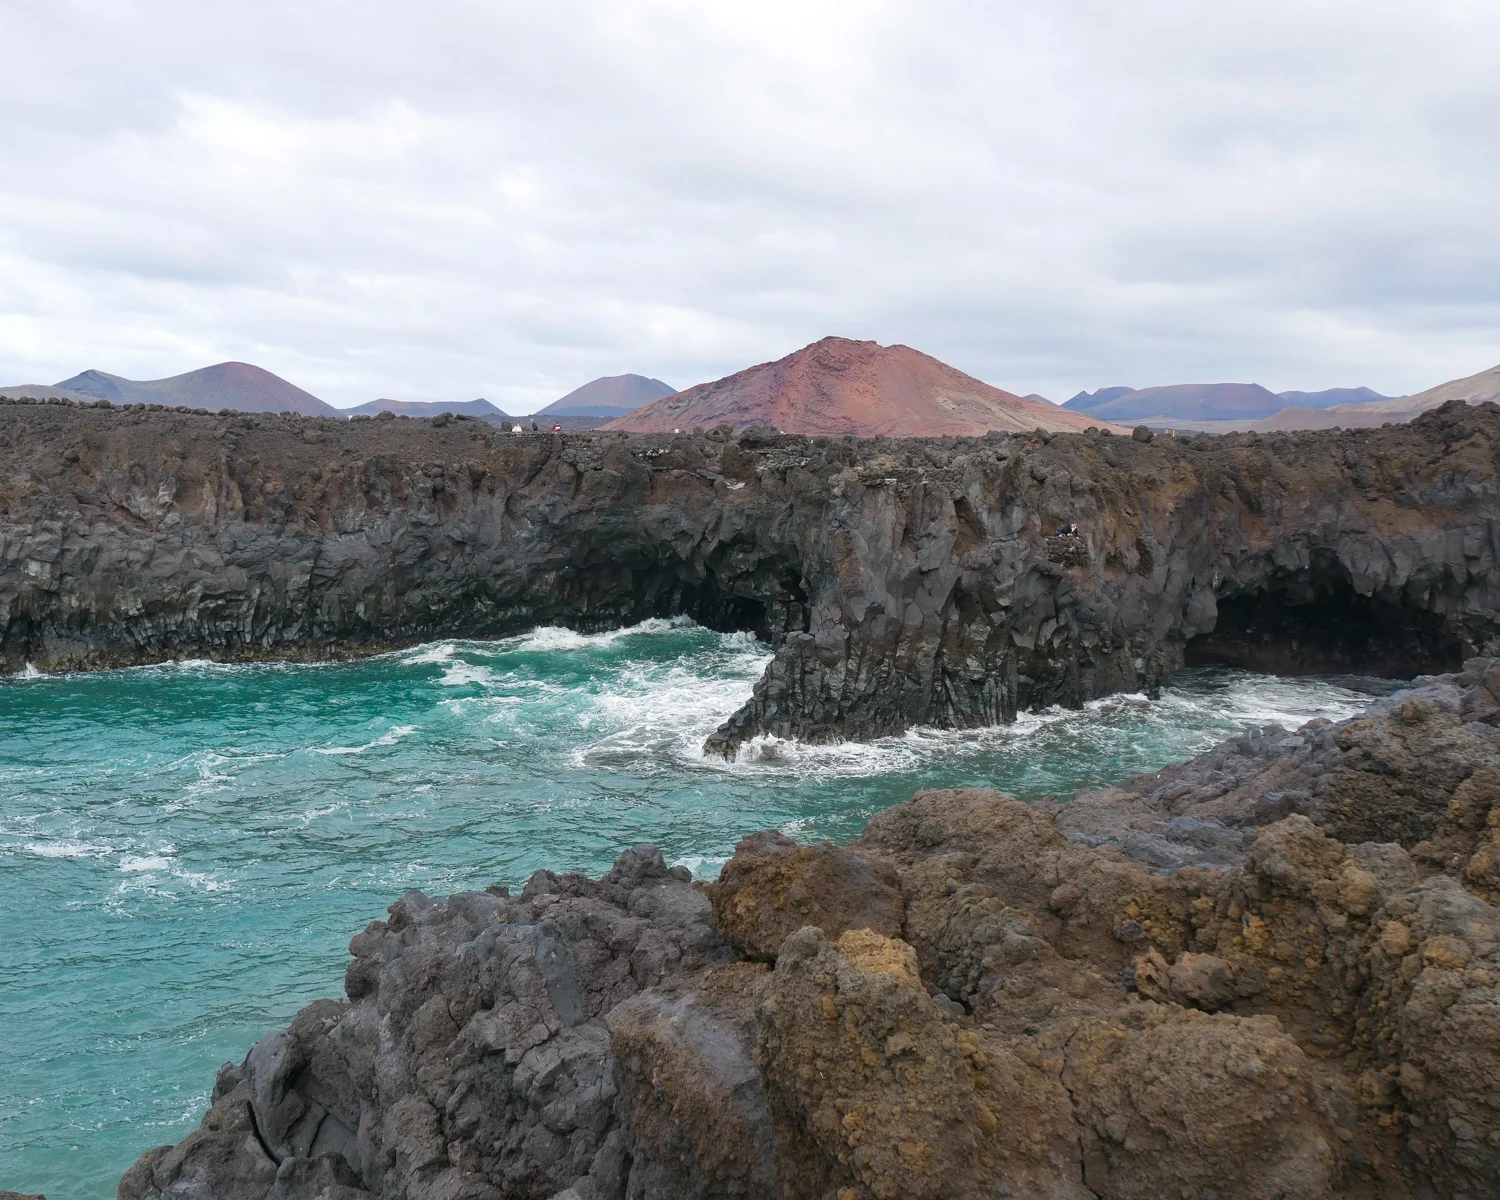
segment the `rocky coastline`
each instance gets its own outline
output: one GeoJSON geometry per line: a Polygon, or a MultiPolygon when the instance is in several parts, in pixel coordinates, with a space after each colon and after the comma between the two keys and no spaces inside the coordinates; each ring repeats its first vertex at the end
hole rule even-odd
{"type": "Polygon", "coordinates": [[[1189,762],[1061,802],[1029,806],[985,790],[927,792],[876,815],[852,845],[800,845],[772,830],[745,838],[715,884],[696,883],[647,844],[627,850],[602,879],[538,871],[516,895],[500,887],[438,899],[410,892],[351,942],[344,998],[318,1001],[220,1072],[208,1115],[185,1141],[148,1152],[121,1180],[120,1200],[197,1196],[226,1200],[633,1200],[726,1197],[832,1200],[1000,1196],[1124,1200],[1176,1197],[1481,1197],[1500,1189],[1500,660],[1471,659],[1455,674],[1420,679],[1347,722],[1252,730],[1189,762]]]}
{"type": "Polygon", "coordinates": [[[520,890],[405,897],[352,941],[344,998],[317,1001],[218,1074],[210,1110],[188,1139],[147,1152],[119,1183],[122,1200],[168,1196],[226,1200],[635,1200],[724,1196],[828,1200],[910,1197],[1478,1197],[1500,1190],[1500,584],[1495,580],[1500,407],[1449,405],[1385,430],[1181,438],[1086,433],[859,441],[721,428],[677,436],[505,434],[463,418],[353,420],[15,402],[0,409],[0,626],[6,671],[89,669],[178,658],[333,658],[435,637],[498,636],[550,622],[591,630],[684,613],[714,628],[754,630],[776,653],[750,701],[709,740],[720,754],[763,734],[816,740],[1008,721],[1020,710],[1157,687],[1184,663],[1216,661],[1269,670],[1435,672],[1348,722],[1248,731],[1187,764],[1030,807],[988,790],[930,791],[877,815],[852,845],[799,845],[773,830],[746,837],[716,883],[698,884],[648,844],[628,849],[602,879],[540,871],[520,890]]]}
{"type": "Polygon", "coordinates": [[[595,630],[684,613],[714,628],[755,630],[776,652],[749,702],[709,739],[708,750],[729,756],[753,737],[868,738],[919,725],[966,727],[1009,721],[1019,711],[1156,687],[1185,662],[1223,661],[1266,670],[1368,670],[1401,675],[1455,669],[1468,656],[1497,653],[1500,406],[1447,404],[1406,425],[1360,431],[1131,438],[1097,432],[916,439],[811,438],[724,427],[686,434],[507,434],[463,417],[364,420],[14,401],[0,404],[0,657],[4,671],[89,669],[174,659],[330,658],[437,637],[499,637],[548,622],[595,630]]]}

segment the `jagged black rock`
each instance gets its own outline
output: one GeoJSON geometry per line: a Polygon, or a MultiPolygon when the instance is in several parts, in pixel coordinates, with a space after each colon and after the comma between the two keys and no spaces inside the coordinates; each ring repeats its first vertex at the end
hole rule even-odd
{"type": "Polygon", "coordinates": [[[370,421],[15,403],[0,405],[0,661],[5,668],[78,669],[188,658],[334,658],[442,636],[497,636],[553,621],[588,631],[684,613],[714,628],[754,630],[776,653],[750,701],[707,742],[722,755],[760,734],[819,740],[881,736],[915,724],[961,727],[1008,721],[1019,711],[1156,687],[1185,662],[1220,661],[1273,670],[1360,670],[1394,674],[1454,668],[1468,655],[1499,650],[1500,573],[1496,573],[1500,408],[1452,404],[1384,430],[1135,440],[1099,433],[914,440],[814,438],[723,428],[683,436],[503,434],[478,421],[370,421]],[[1056,539],[1057,526],[1077,523],[1077,538],[1056,539]]]}

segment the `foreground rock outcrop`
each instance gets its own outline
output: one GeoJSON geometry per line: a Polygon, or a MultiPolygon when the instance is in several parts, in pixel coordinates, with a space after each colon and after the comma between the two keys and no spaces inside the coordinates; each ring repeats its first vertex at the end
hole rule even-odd
{"type": "Polygon", "coordinates": [[[1020,710],[1154,687],[1185,662],[1221,661],[1274,670],[1368,670],[1401,675],[1456,668],[1467,655],[1499,652],[1500,406],[1443,406],[1409,425],[1362,432],[1135,439],[1096,433],[854,441],[720,428],[690,435],[512,435],[463,418],[344,420],[44,404],[0,404],[0,661],[6,670],[89,668],[183,658],[326,658],[443,636],[497,636],[553,622],[591,630],[684,613],[718,629],[754,629],[776,652],[750,700],[708,742],[722,755],[761,735],[815,740],[885,735],[915,724],[961,727],[1008,721],[1020,710]]]}
{"type": "Polygon", "coordinates": [[[179,1145],[150,1151],[121,1180],[121,1200],[174,1196],[246,1200],[632,1200],[723,1197],[835,1200],[1012,1197],[1143,1200],[1165,1197],[1480,1197],[1500,1192],[1500,661],[1480,659],[1386,699],[1355,720],[1252,732],[1188,763],[1060,804],[1028,806],[987,790],[932,791],[876,815],[850,847],[804,846],[771,831],[746,838],[716,884],[697,884],[648,845],[628,850],[602,880],[539,871],[516,896],[499,887],[437,901],[413,892],[352,941],[345,999],[318,1001],[221,1072],[203,1125],[179,1145]]]}

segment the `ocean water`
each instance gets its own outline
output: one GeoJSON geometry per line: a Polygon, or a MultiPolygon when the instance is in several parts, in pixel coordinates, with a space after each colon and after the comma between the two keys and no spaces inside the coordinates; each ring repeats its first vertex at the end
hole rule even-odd
{"type": "Polygon", "coordinates": [[[762,740],[731,764],[702,758],[701,740],[748,696],[769,652],[746,635],[720,635],[681,621],[653,621],[594,637],[548,628],[499,642],[441,642],[349,664],[305,666],[184,663],[87,675],[37,676],[0,684],[0,1188],[45,1192],[51,1200],[104,1200],[125,1168],[147,1148],[184,1137],[204,1112],[215,1071],[314,998],[340,994],[349,938],[409,888],[436,894],[499,883],[518,885],[535,869],[603,871],[622,848],[647,839],[703,877],[713,876],[742,834],[773,825],[801,839],[851,839],[871,813],[932,785],[987,785],[1035,799],[1186,758],[1247,725],[1350,716],[1368,699],[1348,681],[1274,678],[1220,670],[1189,671],[1156,703],[1131,695],[1026,717],[1009,727],[961,733],[920,730],[874,743],[810,747],[762,740]]]}

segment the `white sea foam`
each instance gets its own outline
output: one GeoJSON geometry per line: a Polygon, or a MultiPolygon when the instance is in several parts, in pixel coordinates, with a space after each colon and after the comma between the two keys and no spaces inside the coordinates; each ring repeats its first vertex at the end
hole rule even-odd
{"type": "Polygon", "coordinates": [[[573,753],[577,765],[587,765],[591,760],[664,754],[678,762],[702,761],[701,745],[705,737],[750,697],[754,682],[770,655],[759,652],[750,663],[733,659],[719,662],[720,673],[705,674],[684,665],[650,665],[628,668],[591,699],[592,720],[581,720],[579,725],[601,727],[608,732],[573,753]]]}
{"type": "Polygon", "coordinates": [[[171,873],[173,877],[187,884],[195,890],[212,893],[231,890],[231,884],[218,879],[207,873],[173,868],[171,873]]]}
{"type": "Polygon", "coordinates": [[[40,670],[32,663],[28,661],[24,665],[22,669],[16,677],[23,680],[35,680],[47,678],[47,674],[40,670]]]}
{"type": "Polygon", "coordinates": [[[1172,757],[1187,757],[1250,725],[1280,724],[1293,729],[1316,716],[1342,720],[1361,711],[1370,698],[1335,682],[1232,674],[1220,677],[1192,676],[1154,702],[1139,694],[1115,695],[1088,703],[1081,711],[1058,708],[1020,714],[1012,724],[962,730],[916,727],[898,735],[869,741],[813,744],[763,735],[744,744],[732,762],[703,756],[702,744],[706,736],[748,699],[771,654],[755,641],[723,639],[711,650],[669,663],[634,663],[605,679],[576,724],[600,735],[573,749],[568,759],[574,768],[620,766],[665,756],[678,766],[755,778],[869,778],[998,754],[1036,762],[1042,771],[1051,756],[1093,756],[1124,737],[1158,736],[1172,746],[1172,757]]]}
{"type": "Polygon", "coordinates": [[[113,852],[112,846],[69,839],[62,840],[42,842],[26,842],[17,847],[11,848],[34,857],[46,859],[89,859],[103,857],[113,852]]]}
{"type": "Polygon", "coordinates": [[[566,650],[581,650],[612,645],[622,639],[663,634],[694,627],[695,623],[688,617],[650,618],[634,625],[596,633],[586,634],[558,626],[540,626],[527,633],[492,644],[494,648],[510,652],[520,651],[539,652],[566,650]]]}
{"type": "Polygon", "coordinates": [[[298,819],[302,825],[306,826],[315,821],[346,809],[347,805],[341,801],[320,805],[316,805],[298,814],[298,819]]]}
{"type": "Polygon", "coordinates": [[[458,644],[451,640],[418,646],[409,650],[398,651],[392,656],[407,665],[439,665],[449,663],[458,650],[458,644]]]}
{"type": "Polygon", "coordinates": [[[452,687],[482,685],[492,683],[495,674],[490,668],[461,662],[452,662],[438,681],[441,686],[452,687]]]}
{"type": "Polygon", "coordinates": [[[385,734],[361,746],[314,747],[312,752],[327,756],[341,756],[362,754],[374,748],[395,745],[415,731],[417,727],[413,725],[402,725],[395,727],[385,734]]]}
{"type": "Polygon", "coordinates": [[[669,865],[687,867],[695,879],[716,879],[723,865],[728,861],[727,856],[691,855],[679,858],[669,865]]]}
{"type": "Polygon", "coordinates": [[[1181,758],[1200,752],[1246,727],[1276,724],[1293,729],[1317,717],[1341,721],[1362,711],[1370,698],[1333,682],[1238,675],[1221,687],[1204,690],[1200,682],[1166,690],[1158,702],[1139,694],[1115,695],[1087,703],[1082,710],[1054,708],[1018,715],[1014,723],[963,730],[914,727],[898,735],[869,741],[814,744],[768,736],[755,737],[741,746],[733,762],[703,756],[699,732],[679,745],[684,762],[747,777],[789,775],[804,778],[868,778],[998,753],[1030,757],[1091,746],[1101,747],[1128,733],[1124,726],[1155,725],[1165,736],[1177,731],[1181,758]]]}
{"type": "Polygon", "coordinates": [[[558,651],[577,651],[610,646],[622,639],[663,634],[696,627],[690,618],[680,616],[671,618],[651,618],[630,626],[593,633],[583,633],[560,626],[538,626],[525,633],[492,640],[450,639],[416,646],[393,652],[387,656],[406,665],[447,665],[460,655],[485,658],[502,657],[519,653],[542,653],[558,651]]]}
{"type": "Polygon", "coordinates": [[[140,855],[127,855],[122,856],[119,865],[120,870],[126,872],[146,872],[168,870],[171,866],[171,857],[167,855],[156,854],[140,855]]]}

